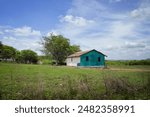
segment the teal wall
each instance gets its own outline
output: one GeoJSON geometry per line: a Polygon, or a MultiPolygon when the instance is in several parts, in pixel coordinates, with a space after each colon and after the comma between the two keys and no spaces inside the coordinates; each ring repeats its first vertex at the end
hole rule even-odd
{"type": "Polygon", "coordinates": [[[89,52],[80,56],[80,66],[105,66],[105,56],[104,55],[100,53],[95,50],[93,50],[89,52]],[[100,57],[100,62],[98,61],[98,57],[100,57]],[[88,57],[88,61],[86,61],[86,57],[88,57]]]}

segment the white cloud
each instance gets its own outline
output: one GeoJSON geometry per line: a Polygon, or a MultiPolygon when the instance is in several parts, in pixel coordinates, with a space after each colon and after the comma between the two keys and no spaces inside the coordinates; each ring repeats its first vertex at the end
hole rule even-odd
{"type": "Polygon", "coordinates": [[[0,31],[0,35],[2,35],[4,33],[0,31]]]}
{"type": "Polygon", "coordinates": [[[68,8],[67,15],[71,15],[76,16],[87,18],[93,18],[96,16],[94,15],[99,15],[104,12],[107,8],[103,5],[97,0],[73,0],[72,5],[72,6],[69,10],[68,8]]]}
{"type": "Polygon", "coordinates": [[[1,36],[0,34],[0,42],[1,40],[3,44],[9,45],[14,47],[19,50],[28,49],[30,49],[37,52],[39,55],[40,53],[41,45],[39,44],[41,37],[41,32],[37,30],[35,30],[30,27],[26,26],[14,28],[13,27],[3,26],[4,27],[0,27],[0,29],[4,32],[1,36]]]}
{"type": "MultiPolygon", "coordinates": [[[[108,59],[139,59],[150,58],[150,27],[150,0],[142,0],[138,6],[134,7],[135,9],[130,10],[126,8],[127,10],[123,9],[122,11],[116,11],[111,9],[111,5],[109,1],[104,3],[104,0],[99,1],[97,0],[73,0],[72,6],[68,10],[64,16],[63,14],[60,18],[60,23],[54,28],[49,30],[46,36],[50,35],[51,32],[56,35],[61,34],[66,37],[69,38],[72,44],[79,44],[82,50],[95,49],[102,51],[104,54],[108,55],[108,59]]],[[[6,43],[7,41],[14,44],[18,48],[22,49],[23,48],[32,48],[36,51],[41,46],[37,43],[40,39],[40,31],[33,29],[30,27],[25,26],[23,27],[13,28],[7,27],[4,32],[2,29],[1,31],[7,34],[3,39],[6,43]],[[5,39],[9,36],[12,36],[7,39],[5,39]],[[14,41],[12,37],[15,37],[14,41]]],[[[112,0],[111,1],[120,3],[124,0],[112,0]]]]}
{"type": "Polygon", "coordinates": [[[112,2],[120,2],[124,0],[109,0],[110,4],[112,2]]]}
{"type": "Polygon", "coordinates": [[[6,29],[5,32],[8,33],[12,33],[17,36],[41,36],[41,32],[36,30],[34,30],[30,27],[26,26],[24,26],[20,28],[6,29]]]}
{"type": "Polygon", "coordinates": [[[5,36],[4,35],[3,40],[7,40],[9,43],[9,41],[13,41],[14,42],[18,40],[14,37],[10,36],[5,36]]]}
{"type": "Polygon", "coordinates": [[[56,35],[54,36],[61,34],[55,30],[52,30],[50,31],[45,35],[47,36],[51,36],[51,34],[56,35]]]}
{"type": "Polygon", "coordinates": [[[126,42],[124,46],[121,47],[125,49],[129,49],[132,48],[130,49],[136,48],[140,49],[141,48],[145,48],[147,46],[143,43],[139,43],[135,42],[137,43],[133,42],[126,42]]]}
{"type": "Polygon", "coordinates": [[[135,18],[138,17],[142,16],[141,15],[141,12],[140,14],[141,10],[136,9],[131,12],[131,16],[135,18]]]}
{"type": "Polygon", "coordinates": [[[131,16],[135,18],[145,19],[146,18],[150,19],[150,7],[146,7],[148,8],[142,8],[136,9],[131,12],[131,16]]]}
{"type": "Polygon", "coordinates": [[[150,20],[150,1],[148,0],[143,0],[143,1],[138,8],[135,9],[131,11],[131,16],[134,18],[144,20],[150,20]]]}
{"type": "Polygon", "coordinates": [[[78,27],[82,26],[80,27],[85,26],[86,26],[92,23],[94,23],[94,21],[92,20],[88,20],[82,17],[75,16],[71,15],[67,15],[63,17],[59,20],[62,22],[66,22],[71,24],[75,26],[80,26],[78,27]]]}
{"type": "Polygon", "coordinates": [[[136,28],[136,24],[132,22],[116,21],[117,22],[113,22],[109,30],[110,30],[109,36],[110,34],[111,36],[111,37],[115,39],[116,38],[123,38],[129,36],[130,36],[130,37],[135,35],[135,31],[133,30],[136,28]]]}
{"type": "MultiPolygon", "coordinates": [[[[61,21],[58,27],[54,29],[58,33],[63,35],[71,40],[71,43],[80,45],[82,50],[92,49],[96,49],[101,51],[107,55],[108,55],[108,59],[138,59],[149,58],[150,56],[150,45],[146,43],[148,43],[150,35],[149,34],[150,32],[149,25],[142,25],[149,21],[147,18],[148,18],[148,6],[146,8],[142,14],[147,14],[146,16],[144,15],[144,20],[137,20],[133,16],[132,11],[128,11],[123,13],[115,12],[111,12],[113,11],[101,2],[94,0],[88,2],[85,0],[74,0],[74,1],[71,8],[69,9],[64,17],[62,17],[61,21]],[[86,21],[94,21],[94,23],[89,23],[86,21]],[[80,27],[78,26],[81,25],[80,27]],[[148,34],[143,34],[146,33],[148,34]]],[[[115,2],[120,2],[123,0],[112,0],[115,2]]],[[[145,8],[140,6],[136,8],[138,9],[145,8]]]]}

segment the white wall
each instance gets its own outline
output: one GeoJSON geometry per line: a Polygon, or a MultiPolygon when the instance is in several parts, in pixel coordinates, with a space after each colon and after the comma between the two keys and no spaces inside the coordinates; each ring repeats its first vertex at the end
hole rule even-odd
{"type": "Polygon", "coordinates": [[[78,63],[80,63],[80,57],[74,57],[72,58],[67,58],[66,62],[67,64],[67,66],[77,66],[78,63]],[[71,61],[71,59],[72,59],[72,60],[71,61]]]}

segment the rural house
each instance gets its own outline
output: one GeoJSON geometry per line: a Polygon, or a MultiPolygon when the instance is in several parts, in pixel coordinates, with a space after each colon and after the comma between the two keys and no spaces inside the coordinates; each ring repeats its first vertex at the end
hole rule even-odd
{"type": "Polygon", "coordinates": [[[105,65],[105,56],[107,56],[102,53],[94,49],[92,50],[77,52],[67,57],[66,62],[67,62],[67,66],[80,66],[95,67],[104,67],[105,65]]]}

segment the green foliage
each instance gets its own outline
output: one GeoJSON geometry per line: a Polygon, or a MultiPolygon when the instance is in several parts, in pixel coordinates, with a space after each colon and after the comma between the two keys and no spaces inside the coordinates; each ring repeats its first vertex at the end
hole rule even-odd
{"type": "Polygon", "coordinates": [[[14,60],[15,58],[16,53],[16,49],[10,46],[4,45],[2,45],[1,48],[1,58],[7,60],[7,59],[11,59],[14,60]]]}
{"type": "Polygon", "coordinates": [[[1,41],[0,42],[0,49],[1,49],[3,45],[1,41]]]}
{"type": "Polygon", "coordinates": [[[23,63],[22,56],[21,57],[21,52],[20,51],[16,51],[15,61],[18,63],[23,63]]]}
{"type": "Polygon", "coordinates": [[[39,62],[40,64],[47,65],[53,65],[54,60],[53,60],[51,56],[38,56],[39,62]]]}
{"type": "Polygon", "coordinates": [[[43,52],[48,55],[51,55],[52,57],[56,62],[56,64],[63,64],[65,61],[68,55],[80,50],[79,47],[80,46],[75,45],[71,46],[70,43],[69,39],[66,38],[61,35],[54,36],[56,35],[51,34],[51,36],[45,37],[43,37],[43,42],[41,43],[43,46],[43,52]]]}
{"type": "Polygon", "coordinates": [[[71,45],[69,49],[69,51],[68,55],[70,55],[76,52],[81,51],[80,48],[80,46],[78,45],[71,45]]]}
{"type": "Polygon", "coordinates": [[[52,58],[51,56],[38,56],[39,62],[40,64],[49,65],[53,65],[55,62],[52,58]]]}
{"type": "Polygon", "coordinates": [[[20,51],[15,49],[15,48],[12,47],[7,45],[3,45],[1,41],[0,44],[0,60],[4,61],[8,61],[8,59],[10,59],[9,61],[11,61],[19,63],[37,63],[38,59],[37,53],[31,50],[24,50],[20,51]]]}
{"type": "Polygon", "coordinates": [[[35,51],[29,50],[22,50],[20,54],[21,58],[24,63],[37,63],[38,59],[37,53],[33,52],[35,51]]]}

